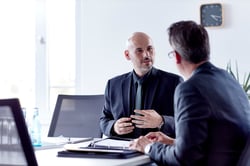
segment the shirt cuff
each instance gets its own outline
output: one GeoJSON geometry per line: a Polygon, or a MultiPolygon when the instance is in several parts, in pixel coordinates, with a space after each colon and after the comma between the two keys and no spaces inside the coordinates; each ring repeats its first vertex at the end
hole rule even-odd
{"type": "Polygon", "coordinates": [[[151,144],[147,144],[144,149],[144,153],[146,154],[150,154],[149,153],[151,149],[151,147],[153,143],[149,143],[151,144]]]}

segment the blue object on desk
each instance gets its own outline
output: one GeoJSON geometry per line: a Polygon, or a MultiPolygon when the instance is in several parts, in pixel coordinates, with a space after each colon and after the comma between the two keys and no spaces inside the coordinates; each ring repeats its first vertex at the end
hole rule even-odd
{"type": "Polygon", "coordinates": [[[64,151],[59,151],[57,155],[59,157],[72,157],[89,158],[99,158],[116,159],[125,159],[134,157],[138,156],[143,155],[143,154],[137,151],[127,150],[122,150],[119,152],[112,152],[104,151],[106,152],[96,151],[97,152],[89,151],[74,151],[62,150],[64,151]]]}

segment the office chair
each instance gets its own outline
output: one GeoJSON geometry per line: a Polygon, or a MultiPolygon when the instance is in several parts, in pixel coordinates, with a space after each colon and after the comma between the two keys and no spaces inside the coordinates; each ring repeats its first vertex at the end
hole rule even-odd
{"type": "Polygon", "coordinates": [[[102,135],[99,125],[99,120],[104,102],[104,95],[62,95],[58,95],[58,96],[55,108],[49,130],[48,137],[58,137],[60,136],[72,138],[82,138],[89,137],[100,138],[102,135]]]}
{"type": "Polygon", "coordinates": [[[249,134],[247,142],[243,151],[241,155],[238,163],[237,166],[250,166],[250,136],[249,134]]]}
{"type": "Polygon", "coordinates": [[[26,125],[22,110],[21,109],[20,104],[18,99],[14,98],[12,99],[1,99],[0,102],[0,165],[16,166],[19,165],[38,166],[37,162],[31,142],[26,125]]]}

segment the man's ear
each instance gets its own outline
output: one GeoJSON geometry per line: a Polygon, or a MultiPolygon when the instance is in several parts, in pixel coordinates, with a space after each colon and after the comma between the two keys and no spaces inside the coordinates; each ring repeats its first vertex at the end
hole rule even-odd
{"type": "Polygon", "coordinates": [[[127,50],[125,50],[124,53],[126,59],[129,60],[130,60],[129,51],[127,50]]]}
{"type": "Polygon", "coordinates": [[[175,53],[176,63],[179,64],[181,63],[181,56],[176,50],[175,53]]]}

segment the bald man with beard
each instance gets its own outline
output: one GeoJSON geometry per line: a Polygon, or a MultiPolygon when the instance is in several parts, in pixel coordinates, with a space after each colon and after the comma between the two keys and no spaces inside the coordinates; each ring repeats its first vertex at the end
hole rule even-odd
{"type": "Polygon", "coordinates": [[[144,32],[135,32],[128,39],[126,43],[126,50],[124,51],[125,59],[131,61],[133,66],[133,70],[127,73],[115,77],[108,80],[105,91],[105,101],[100,120],[100,127],[103,134],[109,137],[113,136],[125,138],[137,138],[142,135],[145,135],[150,132],[155,131],[160,131],[173,137],[175,137],[174,117],[173,98],[175,89],[179,83],[183,82],[183,79],[178,75],[157,69],[153,67],[155,59],[155,50],[152,39],[144,32]],[[138,85],[138,80],[142,85],[141,109],[135,108],[136,93],[138,85]]]}

